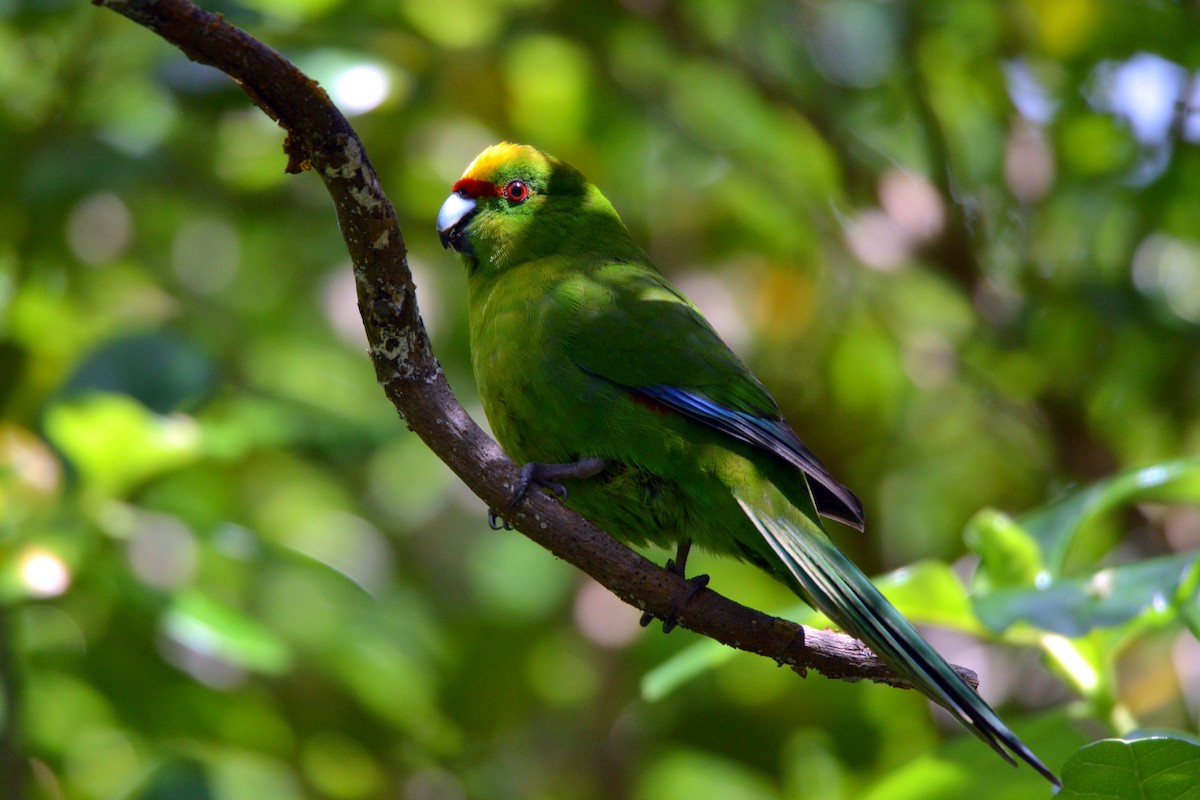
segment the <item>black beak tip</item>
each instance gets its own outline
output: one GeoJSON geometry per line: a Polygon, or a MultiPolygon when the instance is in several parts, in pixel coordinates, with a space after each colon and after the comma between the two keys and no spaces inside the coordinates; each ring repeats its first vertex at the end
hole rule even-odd
{"type": "Polygon", "coordinates": [[[463,221],[446,229],[439,230],[439,238],[444,248],[454,250],[466,256],[473,256],[473,250],[465,234],[466,223],[463,221]]]}

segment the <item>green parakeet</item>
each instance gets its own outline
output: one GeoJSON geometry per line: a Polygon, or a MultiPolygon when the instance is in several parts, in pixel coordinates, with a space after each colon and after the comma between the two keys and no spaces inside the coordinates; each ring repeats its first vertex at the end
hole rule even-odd
{"type": "Polygon", "coordinates": [[[911,684],[945,708],[1008,761],[1018,755],[1054,783],[1057,778],[828,538],[819,518],[825,516],[861,529],[864,519],[859,499],[831,476],[790,427],[766,389],[724,343],[691,302],[670,284],[636,245],[609,201],[576,169],[532,147],[504,143],[488,148],[472,162],[441,208],[436,224],[443,244],[458,251],[467,267],[472,365],[486,414],[498,441],[534,483],[559,488],[566,504],[628,544],[679,547],[679,560],[668,565],[681,573],[690,544],[748,561],[779,578],[849,634],[859,638],[911,684]]]}

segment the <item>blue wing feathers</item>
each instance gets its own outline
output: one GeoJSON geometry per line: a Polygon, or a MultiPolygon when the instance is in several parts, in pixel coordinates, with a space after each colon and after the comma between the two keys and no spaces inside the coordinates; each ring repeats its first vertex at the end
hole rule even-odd
{"type": "Polygon", "coordinates": [[[697,392],[671,386],[642,386],[634,390],[659,403],[705,423],[731,436],[774,453],[801,470],[810,478],[815,503],[821,515],[838,520],[861,530],[864,524],[863,508],[859,499],[831,475],[782,418],[772,418],[726,407],[697,392]]]}

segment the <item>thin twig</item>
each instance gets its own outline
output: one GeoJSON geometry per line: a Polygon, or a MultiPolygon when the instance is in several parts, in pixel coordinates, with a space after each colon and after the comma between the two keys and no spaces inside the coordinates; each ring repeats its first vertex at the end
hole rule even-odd
{"type": "MultiPolygon", "coordinates": [[[[402,235],[392,206],[383,193],[359,138],[322,89],[277,53],[230,24],[184,0],[93,0],[156,32],[195,61],[216,67],[238,82],[254,102],[287,131],[288,171],[313,170],[323,179],[335,205],[341,230],[354,265],[360,307],[378,380],[408,426],[491,508],[504,508],[520,476],[517,468],[474,422],[456,400],[432,352],[420,317],[402,235]]],[[[907,685],[857,640],[836,632],[803,627],[739,605],[712,591],[703,590],[675,615],[680,625],[733,647],[763,655],[802,674],[809,668],[833,678],[907,685]]],[[[668,615],[687,586],[682,578],[655,565],[541,493],[531,493],[504,516],[517,530],[596,579],[628,604],[661,617],[668,615]]],[[[969,681],[978,683],[973,672],[958,668],[969,681]]]]}

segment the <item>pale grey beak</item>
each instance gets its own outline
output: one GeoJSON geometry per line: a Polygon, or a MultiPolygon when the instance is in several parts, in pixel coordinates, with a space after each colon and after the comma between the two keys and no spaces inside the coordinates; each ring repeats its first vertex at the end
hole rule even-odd
{"type": "Polygon", "coordinates": [[[437,215],[437,227],[440,239],[444,247],[452,248],[467,255],[472,255],[470,244],[465,235],[465,229],[478,208],[475,200],[461,195],[455,191],[446,199],[437,215]]]}

